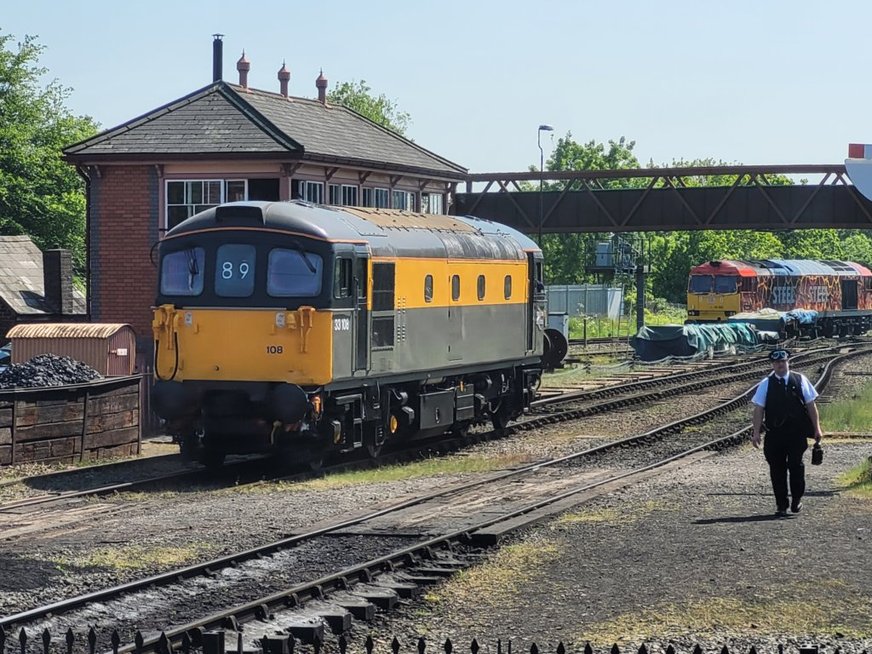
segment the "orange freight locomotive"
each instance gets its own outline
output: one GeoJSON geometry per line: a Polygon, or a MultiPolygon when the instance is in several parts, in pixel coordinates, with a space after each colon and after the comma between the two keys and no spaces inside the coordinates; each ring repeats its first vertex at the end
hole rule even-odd
{"type": "Polygon", "coordinates": [[[728,320],[734,316],[769,309],[781,312],[794,312],[798,310],[812,312],[804,330],[812,335],[820,334],[826,336],[861,334],[872,328],[872,272],[864,266],[853,262],[825,260],[787,260],[773,259],[748,261],[723,260],[706,262],[691,269],[688,287],[688,315],[691,322],[712,322],[728,320]]]}

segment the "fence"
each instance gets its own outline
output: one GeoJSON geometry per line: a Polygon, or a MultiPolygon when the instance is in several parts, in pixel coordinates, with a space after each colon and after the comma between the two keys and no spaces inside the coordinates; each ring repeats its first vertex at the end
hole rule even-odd
{"type": "Polygon", "coordinates": [[[104,379],[81,384],[55,387],[19,388],[0,391],[0,465],[28,462],[62,461],[67,462],[91,460],[112,456],[138,454],[141,442],[140,419],[141,376],[134,375],[104,379]]]}
{"type": "Polygon", "coordinates": [[[585,285],[551,285],[546,288],[548,303],[548,311],[552,313],[566,313],[572,316],[603,316],[617,320],[619,316],[623,315],[623,287],[609,286],[605,284],[587,284],[585,285]]]}
{"type": "MultiPolygon", "coordinates": [[[[303,649],[318,654],[328,650],[342,654],[407,654],[458,654],[463,651],[447,639],[442,644],[429,642],[422,637],[404,647],[395,636],[389,644],[377,645],[371,636],[353,648],[344,635],[326,645],[318,634],[309,641],[296,639],[293,634],[266,635],[252,641],[257,643],[256,649],[244,644],[241,632],[224,630],[205,632],[195,630],[191,639],[186,631],[176,648],[163,632],[147,646],[145,636],[136,631],[133,648],[120,648],[121,639],[117,631],[113,631],[110,640],[112,654],[131,651],[135,654],[150,652],[158,654],[189,654],[194,651],[208,654],[290,654],[303,649]]],[[[92,626],[83,638],[67,628],[62,641],[56,642],[47,628],[40,632],[38,642],[32,643],[32,637],[22,628],[13,642],[0,625],[0,654],[26,654],[31,651],[47,654],[97,654],[98,633],[92,626]]],[[[654,654],[655,650],[643,644],[638,648],[627,646],[622,650],[617,644],[595,650],[588,642],[583,646],[572,646],[568,649],[561,641],[555,647],[540,647],[534,642],[526,650],[531,654],[566,654],[573,651],[585,654],[654,654]]],[[[813,644],[792,646],[777,644],[777,654],[819,654],[819,647],[813,644]]],[[[495,654],[512,654],[513,640],[498,640],[484,649],[495,654]]],[[[731,654],[731,650],[725,645],[706,650],[698,643],[689,654],[731,654]]],[[[484,648],[473,638],[466,649],[472,654],[478,654],[484,648]]],[[[680,654],[680,650],[670,644],[661,650],[666,654],[680,654]]],[[[747,650],[748,654],[757,654],[757,647],[753,645],[747,650]]],[[[773,645],[767,642],[765,650],[770,651],[773,645]]],[[[745,651],[734,648],[732,654],[745,651]]],[[[861,654],[868,654],[865,648],[861,654]]]]}

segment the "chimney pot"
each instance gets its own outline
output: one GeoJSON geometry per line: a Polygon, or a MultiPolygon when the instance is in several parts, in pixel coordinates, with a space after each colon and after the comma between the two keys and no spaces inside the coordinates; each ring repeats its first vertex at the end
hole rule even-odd
{"type": "Polygon", "coordinates": [[[288,83],[291,76],[290,71],[286,68],[286,64],[283,60],[282,68],[278,72],[278,79],[280,82],[280,92],[283,97],[288,98],[288,83]]]}
{"type": "Polygon", "coordinates": [[[52,249],[43,251],[44,297],[49,309],[60,317],[72,315],[73,311],[73,300],[72,279],[73,275],[71,251],[63,249],[52,249]]]}
{"type": "Polygon", "coordinates": [[[213,34],[213,82],[217,82],[223,79],[223,34],[213,34]]]}
{"type": "Polygon", "coordinates": [[[236,67],[239,74],[239,86],[246,88],[248,87],[248,72],[250,71],[251,65],[245,55],[245,51],[243,50],[241,58],[237,62],[236,67]]]}
{"type": "Polygon", "coordinates": [[[323,74],[323,68],[320,72],[319,76],[316,80],[316,87],[318,90],[318,99],[321,103],[326,105],[326,91],[328,84],[328,80],[323,74]]]}

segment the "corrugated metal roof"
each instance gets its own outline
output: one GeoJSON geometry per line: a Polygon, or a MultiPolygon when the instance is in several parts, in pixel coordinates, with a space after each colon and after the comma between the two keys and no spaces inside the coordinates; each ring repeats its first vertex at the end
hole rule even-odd
{"type": "MultiPolygon", "coordinates": [[[[28,236],[19,236],[0,236],[0,298],[18,315],[39,315],[56,313],[45,301],[43,262],[43,254],[28,236]]],[[[84,314],[86,310],[85,296],[74,286],[73,291],[73,314],[84,314]]]]}
{"type": "Polygon", "coordinates": [[[133,329],[130,325],[122,323],[38,323],[34,324],[21,324],[13,326],[7,334],[8,338],[107,338],[124,329],[133,329]]]}

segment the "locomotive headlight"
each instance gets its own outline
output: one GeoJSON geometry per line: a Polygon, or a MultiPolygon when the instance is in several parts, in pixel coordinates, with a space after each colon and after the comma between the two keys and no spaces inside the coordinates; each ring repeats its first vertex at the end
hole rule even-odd
{"type": "Polygon", "coordinates": [[[544,329],[545,325],[545,314],[543,308],[537,308],[536,315],[536,324],[540,329],[544,329]]]}
{"type": "Polygon", "coordinates": [[[315,419],[320,416],[322,412],[322,399],[320,394],[317,394],[311,397],[310,402],[315,419]]]}

